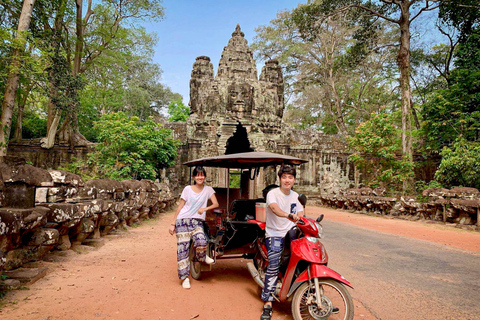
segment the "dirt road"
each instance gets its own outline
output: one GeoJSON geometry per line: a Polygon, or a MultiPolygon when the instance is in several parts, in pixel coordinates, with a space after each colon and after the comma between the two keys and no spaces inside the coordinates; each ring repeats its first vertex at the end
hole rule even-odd
{"type": "MultiPolygon", "coordinates": [[[[172,219],[172,212],[155,219],[143,222],[141,226],[117,235],[108,236],[105,246],[93,251],[85,247],[63,253],[58,252],[48,257],[55,263],[45,261],[40,264],[49,268],[49,274],[24,290],[10,291],[3,300],[0,319],[181,319],[259,319],[262,303],[259,298],[259,290],[246,269],[246,261],[238,259],[218,261],[211,272],[205,272],[201,281],[192,280],[192,287],[189,291],[182,288],[176,274],[176,239],[168,234],[168,226],[172,219]]],[[[412,222],[373,217],[308,206],[307,211],[312,217],[324,212],[326,219],[354,224],[363,227],[424,240],[473,251],[480,252],[480,234],[418,222],[412,222]]],[[[291,320],[290,305],[276,305],[273,320],[285,319],[291,320]]],[[[355,319],[375,320],[362,305],[360,301],[355,301],[355,319]]]]}

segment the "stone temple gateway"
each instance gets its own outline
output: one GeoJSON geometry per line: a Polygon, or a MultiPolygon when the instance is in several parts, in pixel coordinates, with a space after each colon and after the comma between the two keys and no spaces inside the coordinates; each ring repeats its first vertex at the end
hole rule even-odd
{"type": "MultiPolygon", "coordinates": [[[[190,104],[191,114],[186,124],[178,124],[174,127],[176,138],[183,142],[175,170],[169,171],[170,181],[178,181],[184,184],[188,183],[189,171],[182,163],[193,159],[241,152],[256,151],[274,152],[299,157],[310,161],[297,168],[297,190],[311,195],[322,192],[326,189],[352,187],[355,179],[354,167],[347,163],[348,154],[345,149],[345,143],[337,136],[327,135],[314,130],[297,130],[283,121],[284,105],[284,85],[281,67],[276,60],[267,61],[263,67],[259,77],[252,52],[238,24],[227,45],[223,50],[216,76],[209,56],[199,56],[194,63],[190,83],[190,104]]],[[[276,182],[273,170],[261,170],[259,186],[250,186],[250,194],[257,197],[263,186],[276,182]]],[[[208,172],[209,184],[219,187],[226,187],[226,175],[216,170],[208,172]]]]}

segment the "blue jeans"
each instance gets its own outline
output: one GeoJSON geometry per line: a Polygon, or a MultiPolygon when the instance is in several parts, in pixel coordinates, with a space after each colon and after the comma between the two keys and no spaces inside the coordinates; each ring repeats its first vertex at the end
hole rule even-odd
{"type": "Polygon", "coordinates": [[[264,285],[262,292],[261,298],[264,302],[269,301],[274,301],[274,295],[277,282],[280,265],[280,261],[283,250],[284,244],[284,237],[270,237],[266,239],[266,245],[268,253],[268,257],[269,263],[266,271],[264,285]]]}

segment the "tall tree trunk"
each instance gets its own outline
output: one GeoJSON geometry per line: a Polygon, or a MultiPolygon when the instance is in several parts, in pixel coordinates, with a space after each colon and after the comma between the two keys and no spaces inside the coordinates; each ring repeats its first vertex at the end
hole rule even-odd
{"type": "Polygon", "coordinates": [[[15,100],[15,96],[18,86],[18,84],[21,60],[21,54],[25,47],[26,33],[29,27],[34,6],[35,0],[24,0],[23,6],[19,21],[16,37],[16,41],[19,46],[14,49],[10,66],[10,70],[6,85],[4,99],[2,103],[2,113],[0,119],[1,123],[0,138],[0,157],[6,155],[7,151],[9,137],[11,129],[11,122],[15,100]]]}
{"type": "MultiPolygon", "coordinates": [[[[399,22],[400,30],[400,46],[397,58],[397,62],[400,72],[400,83],[402,111],[402,149],[403,155],[407,157],[411,162],[413,158],[412,149],[411,122],[411,114],[410,103],[411,99],[410,76],[410,4],[408,0],[400,5],[401,15],[399,22]]],[[[413,181],[405,180],[403,184],[404,192],[410,189],[413,185],[413,181]]]]}
{"type": "MultiPolygon", "coordinates": [[[[51,82],[49,84],[49,91],[50,97],[48,105],[47,132],[47,137],[42,139],[42,147],[48,149],[53,147],[55,142],[55,138],[57,130],[61,115],[61,111],[57,109],[53,102],[51,97],[55,96],[57,94],[56,91],[55,84],[51,82]]],[[[63,16],[64,18],[67,2],[67,0],[63,0],[63,1],[59,3],[59,8],[56,15],[53,28],[53,34],[54,32],[52,47],[56,49],[60,44],[60,36],[62,28],[63,16]]],[[[53,74],[49,77],[53,80],[53,74]]]]}
{"type": "Polygon", "coordinates": [[[55,142],[56,130],[57,132],[56,128],[58,127],[61,117],[61,110],[56,109],[54,116],[52,117],[52,121],[49,128],[48,129],[46,138],[42,138],[41,141],[42,142],[41,147],[44,148],[49,149],[53,147],[55,142]]]}
{"type": "Polygon", "coordinates": [[[14,137],[13,140],[18,142],[22,140],[22,132],[23,114],[26,103],[32,86],[30,85],[28,89],[24,92],[23,96],[19,102],[18,107],[17,120],[14,133],[14,137]]]}
{"type": "MultiPolygon", "coordinates": [[[[75,49],[74,62],[72,70],[72,75],[75,77],[79,75],[81,70],[81,62],[83,55],[84,26],[82,7],[83,7],[83,0],[76,0],[76,36],[75,49]]],[[[71,114],[64,125],[60,130],[59,135],[60,140],[64,141],[68,141],[69,145],[72,147],[76,145],[84,145],[88,142],[84,136],[79,132],[77,109],[75,105],[71,114]]],[[[91,0],[90,0],[86,19],[90,16],[91,12],[91,0]]]]}
{"type": "Polygon", "coordinates": [[[23,113],[25,105],[24,103],[18,105],[18,111],[17,120],[15,128],[14,135],[12,141],[19,142],[22,140],[22,129],[23,113]]]}
{"type": "Polygon", "coordinates": [[[334,102],[333,103],[334,107],[332,108],[331,108],[335,123],[339,134],[344,136],[347,135],[347,129],[344,120],[342,112],[342,104],[341,99],[336,88],[336,84],[333,75],[333,69],[330,69],[329,74],[329,81],[332,93],[334,102]]]}

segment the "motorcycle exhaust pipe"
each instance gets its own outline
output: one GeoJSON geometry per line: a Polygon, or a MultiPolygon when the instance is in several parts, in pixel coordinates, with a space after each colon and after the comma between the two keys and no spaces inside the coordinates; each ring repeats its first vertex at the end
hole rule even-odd
{"type": "Polygon", "coordinates": [[[247,267],[249,271],[257,284],[262,288],[264,287],[264,283],[261,279],[259,274],[257,270],[252,262],[248,262],[247,265],[247,267]]]}

